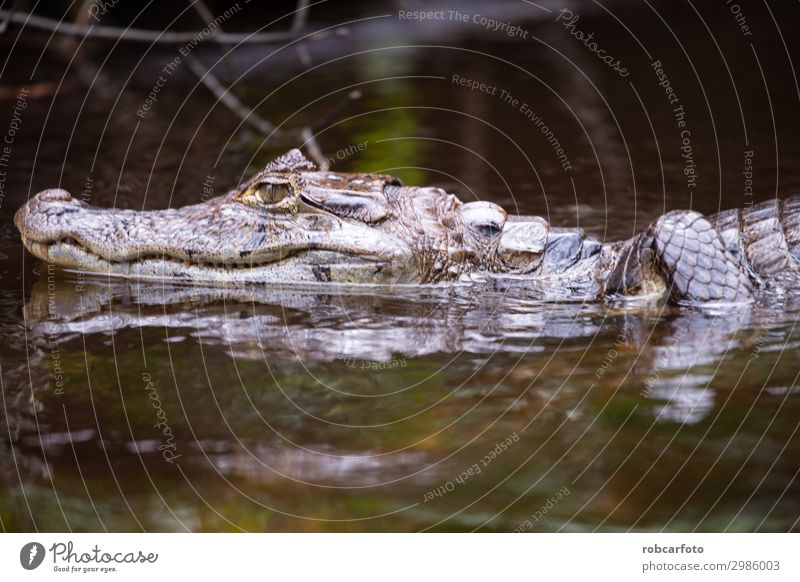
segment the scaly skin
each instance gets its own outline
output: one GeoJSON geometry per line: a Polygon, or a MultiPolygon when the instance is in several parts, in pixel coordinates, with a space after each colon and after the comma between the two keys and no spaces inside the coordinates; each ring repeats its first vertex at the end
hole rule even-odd
{"type": "Polygon", "coordinates": [[[518,281],[547,297],[595,298],[604,296],[666,294],[676,301],[737,303],[751,300],[755,282],[796,272],[800,233],[800,197],[767,203],[748,211],[731,211],[707,218],[693,211],[675,211],[662,216],[640,235],[626,241],[605,244],[586,238],[580,229],[555,229],[537,216],[508,216],[502,208],[489,202],[464,203],[438,188],[403,187],[396,178],[381,175],[320,172],[296,149],[275,160],[238,189],[207,202],[182,208],[143,212],[89,207],[60,189],[41,191],[16,213],[15,222],[29,251],[39,258],[72,269],[135,278],[191,280],[214,284],[334,282],[380,284],[413,284],[480,280],[497,277],[518,281]]]}

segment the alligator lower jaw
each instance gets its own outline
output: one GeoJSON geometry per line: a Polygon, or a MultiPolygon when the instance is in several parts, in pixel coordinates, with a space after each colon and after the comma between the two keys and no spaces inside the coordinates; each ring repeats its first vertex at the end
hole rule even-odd
{"type": "Polygon", "coordinates": [[[324,250],[310,250],[297,253],[272,262],[260,264],[230,264],[194,263],[167,256],[144,257],[126,262],[110,261],[92,252],[78,243],[70,240],[45,243],[26,240],[26,247],[38,258],[68,269],[109,276],[143,279],[193,281],[209,284],[266,283],[309,283],[326,282],[381,284],[407,282],[408,273],[394,273],[389,262],[375,257],[324,250]]]}

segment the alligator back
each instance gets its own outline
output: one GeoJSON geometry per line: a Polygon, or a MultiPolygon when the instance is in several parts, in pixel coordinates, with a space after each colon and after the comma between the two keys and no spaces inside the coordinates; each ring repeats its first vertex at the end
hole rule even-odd
{"type": "Polygon", "coordinates": [[[800,194],[796,194],[788,198],[781,200],[775,199],[741,209],[727,210],[708,217],[709,222],[714,225],[722,237],[727,248],[744,268],[748,268],[761,277],[769,279],[778,278],[785,274],[795,274],[800,266],[800,194]]]}

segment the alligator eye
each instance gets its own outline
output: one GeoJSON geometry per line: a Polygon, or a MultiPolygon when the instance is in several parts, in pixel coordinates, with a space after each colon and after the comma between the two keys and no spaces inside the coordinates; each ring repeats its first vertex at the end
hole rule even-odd
{"type": "Polygon", "coordinates": [[[254,193],[258,201],[264,204],[274,204],[283,200],[291,194],[291,187],[289,181],[276,179],[274,180],[261,182],[254,188],[254,193]]]}

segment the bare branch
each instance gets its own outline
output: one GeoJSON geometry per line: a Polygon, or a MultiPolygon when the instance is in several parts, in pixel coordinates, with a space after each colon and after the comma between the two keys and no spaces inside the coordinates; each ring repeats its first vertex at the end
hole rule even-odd
{"type": "Polygon", "coordinates": [[[301,135],[304,140],[306,148],[313,161],[315,161],[319,167],[321,171],[327,171],[330,167],[329,161],[324,155],[310,127],[304,127],[301,132],[301,135]]]}
{"type": "MultiPolygon", "coordinates": [[[[88,21],[88,19],[92,16],[90,12],[91,7],[95,2],[95,0],[84,0],[80,6],[75,13],[74,20],[75,24],[85,25],[88,21]]],[[[97,15],[94,15],[95,21],[99,22],[99,19],[97,15]]]]}
{"type": "Polygon", "coordinates": [[[191,32],[159,31],[98,25],[81,25],[48,18],[24,12],[16,12],[12,10],[0,10],[0,17],[5,23],[10,22],[61,34],[98,39],[108,39],[138,42],[176,44],[192,41],[206,41],[220,44],[265,43],[297,39],[300,35],[298,30],[264,33],[235,33],[219,32],[212,34],[201,31],[191,32]]]}
{"type": "Polygon", "coordinates": [[[309,9],[309,0],[298,0],[297,6],[293,16],[293,22],[290,30],[297,32],[303,28],[307,20],[309,9]]]}
{"type": "MultiPolygon", "coordinates": [[[[263,134],[273,139],[278,139],[284,142],[302,139],[310,157],[314,160],[322,171],[326,171],[330,168],[330,164],[317,141],[312,127],[306,126],[299,129],[292,129],[285,131],[278,129],[270,122],[262,118],[233,95],[229,88],[224,87],[214,75],[208,70],[193,55],[188,54],[185,59],[190,69],[199,79],[217,98],[222,104],[226,106],[241,119],[256,128],[263,134]]],[[[360,91],[352,91],[344,102],[339,104],[330,111],[328,115],[318,121],[313,127],[326,125],[329,120],[347,104],[360,97],[360,91]]]]}
{"type": "MultiPolygon", "coordinates": [[[[204,2],[203,0],[193,0],[191,5],[199,16],[205,22],[211,22],[215,20],[215,17],[211,11],[204,2]]],[[[221,31],[221,28],[217,28],[213,33],[217,33],[221,31]]]]}
{"type": "Polygon", "coordinates": [[[336,104],[329,112],[321,117],[315,122],[312,124],[311,129],[316,132],[324,128],[332,122],[334,118],[338,116],[345,108],[353,102],[361,98],[362,94],[360,90],[356,89],[349,92],[345,99],[336,104]]]}
{"type": "Polygon", "coordinates": [[[198,61],[191,53],[186,53],[185,60],[191,71],[199,78],[200,82],[214,94],[220,102],[226,106],[244,121],[253,126],[265,135],[275,134],[279,133],[275,126],[268,121],[262,118],[251,109],[246,106],[227,88],[222,85],[217,78],[198,61]]]}
{"type": "Polygon", "coordinates": [[[2,21],[0,21],[0,34],[5,32],[10,21],[16,10],[21,2],[21,0],[14,0],[10,11],[2,11],[6,13],[1,15],[2,21]]]}
{"type": "Polygon", "coordinates": [[[310,156],[323,171],[327,171],[330,166],[317,141],[311,127],[305,126],[298,130],[283,131],[276,129],[273,124],[259,116],[251,109],[246,106],[233,95],[230,90],[222,85],[211,72],[206,69],[193,55],[187,54],[186,61],[191,70],[200,80],[217,98],[220,102],[226,106],[240,118],[254,127],[266,136],[283,141],[302,139],[310,156]]]}

